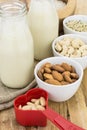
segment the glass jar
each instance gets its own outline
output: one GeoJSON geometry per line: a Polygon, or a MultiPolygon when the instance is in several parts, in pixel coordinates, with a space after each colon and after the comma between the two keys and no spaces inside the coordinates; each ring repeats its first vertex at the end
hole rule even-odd
{"type": "Polygon", "coordinates": [[[27,12],[25,3],[18,1],[10,1],[12,2],[2,3],[0,7],[1,26],[0,31],[1,29],[0,44],[0,76],[2,83],[9,87],[14,88],[20,88],[24,87],[33,80],[34,76],[33,72],[34,68],[34,54],[33,41],[31,33],[29,29],[28,23],[27,20],[27,16],[26,14],[27,12]]]}
{"type": "Polygon", "coordinates": [[[59,20],[56,10],[55,5],[53,0],[31,0],[28,14],[28,19],[31,32],[33,37],[34,43],[34,52],[35,56],[34,54],[35,59],[41,60],[47,57],[48,57],[52,56],[52,52],[51,45],[53,40],[58,36],[59,24],[59,20]]]}

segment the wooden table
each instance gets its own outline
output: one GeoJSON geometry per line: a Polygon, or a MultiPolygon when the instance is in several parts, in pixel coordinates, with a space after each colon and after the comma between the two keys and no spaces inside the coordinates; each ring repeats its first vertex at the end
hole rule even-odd
{"type": "MultiPolygon", "coordinates": [[[[86,130],[87,130],[87,78],[86,80],[87,74],[87,68],[84,72],[84,75],[82,83],[79,89],[75,95],[69,100],[65,102],[61,103],[57,103],[49,101],[49,107],[50,107],[54,110],[59,113],[64,117],[74,123],[78,125],[86,130]]],[[[0,112],[0,130],[58,130],[58,128],[49,121],[47,122],[47,126],[45,127],[37,127],[39,128],[33,127],[24,127],[18,124],[15,119],[14,109],[12,108],[5,110],[0,112]]],[[[77,0],[77,5],[76,9],[75,14],[87,14],[87,0],[77,0]]]]}

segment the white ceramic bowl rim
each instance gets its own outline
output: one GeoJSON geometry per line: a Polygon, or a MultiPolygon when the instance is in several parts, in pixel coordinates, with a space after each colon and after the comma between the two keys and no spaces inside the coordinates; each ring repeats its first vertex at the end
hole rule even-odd
{"type": "Polygon", "coordinates": [[[84,19],[85,17],[87,23],[87,15],[72,15],[67,17],[63,20],[63,24],[65,27],[66,28],[70,31],[72,31],[72,33],[74,33],[78,32],[79,34],[83,33],[81,34],[87,34],[87,32],[82,32],[76,31],[68,27],[66,24],[69,20],[70,21],[77,19],[75,20],[80,20],[84,22],[83,18],[84,19]]]}
{"type": "Polygon", "coordinates": [[[74,87],[75,85],[75,84],[81,80],[83,76],[83,70],[81,65],[77,62],[72,59],[70,59],[67,57],[62,57],[63,61],[66,59],[69,61],[73,62],[74,64],[78,64],[76,65],[80,68],[81,74],[80,76],[79,74],[79,79],[74,82],[70,84],[66,85],[60,85],[62,86],[58,85],[54,85],[46,83],[40,79],[37,75],[37,71],[39,70],[38,67],[43,61],[44,63],[40,66],[40,68],[43,64],[47,63],[47,60],[50,62],[49,59],[55,59],[53,58],[57,59],[61,59],[61,57],[49,57],[51,58],[47,58],[41,61],[36,65],[34,70],[34,74],[37,78],[37,79],[41,81],[39,82],[45,83],[43,84],[49,87],[56,87],[61,88],[64,87],[64,88],[68,87],[66,88],[70,87],[71,84],[73,84],[74,87]],[[45,60],[46,62],[44,62],[45,60]]]}
{"type": "MultiPolygon", "coordinates": [[[[86,37],[79,34],[66,34],[62,35],[58,37],[53,41],[52,46],[53,50],[56,54],[60,56],[65,57],[67,58],[68,56],[61,55],[60,53],[56,51],[55,46],[55,45],[57,41],[61,41],[64,37],[73,37],[80,38],[85,44],[87,42],[87,38],[86,37]],[[84,38],[84,42],[83,40],[84,38]]],[[[76,57],[74,58],[70,57],[68,58],[75,59],[87,58],[87,56],[82,56],[84,57],[76,57]]]]}

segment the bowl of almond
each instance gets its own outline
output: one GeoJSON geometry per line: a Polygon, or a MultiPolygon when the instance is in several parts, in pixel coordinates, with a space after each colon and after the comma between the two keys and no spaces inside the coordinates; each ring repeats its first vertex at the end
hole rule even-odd
{"type": "Polygon", "coordinates": [[[34,73],[36,81],[39,87],[40,88],[41,88],[48,92],[48,96],[50,100],[57,102],[60,102],[65,101],[71,98],[76,92],[80,86],[82,80],[83,74],[83,69],[81,65],[77,62],[69,58],[65,57],[49,57],[51,58],[47,58],[41,61],[35,66],[34,73]]]}
{"type": "Polygon", "coordinates": [[[83,69],[84,70],[87,66],[87,38],[84,36],[76,34],[65,34],[67,35],[63,35],[58,37],[54,40],[52,44],[52,48],[53,54],[54,56],[67,57],[76,61],[81,64],[81,65],[83,69]]]}

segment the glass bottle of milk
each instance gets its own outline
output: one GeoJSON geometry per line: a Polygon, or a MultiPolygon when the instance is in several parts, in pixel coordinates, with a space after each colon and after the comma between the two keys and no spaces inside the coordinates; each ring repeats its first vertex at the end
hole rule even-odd
{"type": "Polygon", "coordinates": [[[34,52],[33,41],[31,33],[29,29],[27,17],[26,12],[27,14],[26,6],[23,2],[17,1],[12,1],[10,2],[2,3],[0,6],[1,24],[1,29],[0,27],[1,32],[0,41],[0,76],[2,83],[11,88],[20,88],[24,87],[33,80],[34,76],[33,72],[34,68],[34,52]]]}
{"type": "Polygon", "coordinates": [[[35,59],[41,60],[47,57],[53,56],[52,55],[52,51],[51,46],[52,42],[58,35],[59,26],[57,25],[59,25],[59,21],[58,16],[56,11],[55,6],[53,2],[55,1],[52,0],[31,0],[31,1],[28,13],[28,19],[31,32],[33,37],[34,43],[34,52],[35,56],[34,54],[35,59]]]}

